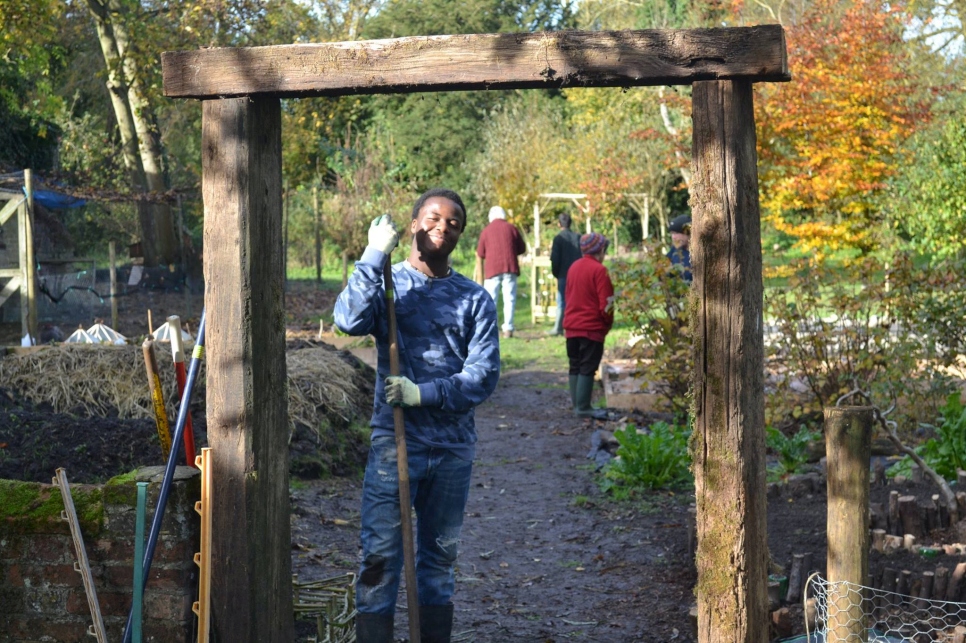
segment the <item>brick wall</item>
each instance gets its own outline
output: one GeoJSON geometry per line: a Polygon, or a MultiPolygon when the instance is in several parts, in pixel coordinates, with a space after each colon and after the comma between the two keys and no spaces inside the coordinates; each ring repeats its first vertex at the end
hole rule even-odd
{"type": "MultiPolygon", "coordinates": [[[[66,643],[94,641],[86,632],[92,621],[81,575],[72,568],[77,558],[68,523],[60,518],[63,503],[57,486],[0,480],[0,519],[0,641],[23,643],[54,641],[66,643]]],[[[137,481],[149,481],[145,535],[147,539],[161,484],[163,467],[150,467],[103,485],[71,485],[100,608],[109,641],[121,641],[132,598],[137,481]]],[[[143,637],[144,642],[177,643],[191,640],[196,628],[190,606],[196,597],[198,573],[192,557],[199,547],[199,517],[193,508],[200,495],[198,470],[179,466],[172,486],[144,598],[143,637]]]]}

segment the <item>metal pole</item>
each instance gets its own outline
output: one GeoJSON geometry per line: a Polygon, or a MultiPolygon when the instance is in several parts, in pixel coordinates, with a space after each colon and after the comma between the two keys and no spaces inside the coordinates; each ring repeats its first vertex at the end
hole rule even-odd
{"type": "MultiPolygon", "coordinates": [[[[405,420],[403,407],[395,406],[393,412],[397,459],[402,540],[404,553],[404,568],[406,583],[410,641],[420,641],[419,608],[415,564],[415,549],[411,513],[410,485],[405,430],[405,420]]],[[[391,262],[391,255],[386,260],[384,268],[384,285],[387,309],[389,340],[390,374],[397,377],[400,373],[398,336],[395,312],[391,262]]]]}
{"type": "Polygon", "coordinates": [[[143,570],[145,522],[146,518],[146,493],[149,482],[137,482],[136,522],[135,531],[134,555],[133,604],[132,608],[133,618],[133,643],[142,643],[142,617],[144,578],[143,570]]]}
{"type": "MultiPolygon", "coordinates": [[[[147,544],[143,565],[143,576],[142,587],[146,586],[165,511],[166,505],[174,475],[191,396],[204,354],[204,340],[206,324],[205,310],[203,309],[184,393],[182,397],[172,443],[159,495],[158,504],[154,514],[147,544]]],[[[133,615],[133,610],[129,614],[123,637],[123,643],[131,643],[133,615]]]]}

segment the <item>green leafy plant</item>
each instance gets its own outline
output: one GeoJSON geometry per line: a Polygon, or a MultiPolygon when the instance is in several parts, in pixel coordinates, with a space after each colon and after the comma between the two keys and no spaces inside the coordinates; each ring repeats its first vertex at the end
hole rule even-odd
{"type": "MultiPolygon", "coordinates": [[[[961,400],[958,392],[949,395],[942,410],[942,421],[936,430],[936,437],[928,439],[915,450],[931,468],[947,480],[955,480],[959,469],[966,469],[966,409],[961,400]]],[[[911,458],[906,456],[889,469],[889,475],[909,475],[913,464],[911,458]]]]}
{"type": "Polygon", "coordinates": [[[637,360],[635,376],[646,382],[664,398],[667,409],[677,416],[687,414],[690,402],[688,395],[693,362],[688,310],[689,284],[656,244],[649,244],[643,259],[638,261],[615,261],[610,270],[615,286],[615,312],[621,321],[629,323],[638,339],[631,348],[632,356],[637,360]]]}
{"type": "Polygon", "coordinates": [[[791,436],[786,435],[776,428],[770,426],[766,430],[766,448],[778,457],[777,464],[769,468],[769,479],[783,478],[789,475],[802,472],[804,466],[807,462],[809,453],[808,448],[809,444],[821,438],[823,434],[819,431],[812,431],[803,425],[791,436]]]}
{"type": "Polygon", "coordinates": [[[692,482],[688,449],[689,430],[660,422],[650,426],[650,433],[639,432],[636,426],[629,424],[623,429],[615,431],[614,436],[620,445],[617,451],[617,457],[605,467],[601,484],[603,490],[612,493],[617,497],[627,496],[626,489],[653,489],[685,486],[692,482]]]}

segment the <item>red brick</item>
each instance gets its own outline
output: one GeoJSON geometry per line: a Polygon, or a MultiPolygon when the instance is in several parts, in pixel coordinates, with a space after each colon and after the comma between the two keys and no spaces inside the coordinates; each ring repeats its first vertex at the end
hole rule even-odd
{"type": "Polygon", "coordinates": [[[186,640],[190,634],[191,622],[175,623],[153,619],[145,619],[143,627],[143,640],[147,643],[167,643],[186,640]]]}
{"type": "Polygon", "coordinates": [[[112,561],[123,562],[133,560],[134,555],[133,542],[126,540],[120,540],[98,539],[87,546],[88,555],[91,561],[104,562],[112,561]]]}
{"type": "Polygon", "coordinates": [[[160,541],[155,553],[155,560],[161,563],[179,563],[192,560],[195,552],[199,550],[196,543],[183,540],[174,541],[169,539],[160,541]]]}
{"type": "Polygon", "coordinates": [[[107,565],[102,568],[102,574],[105,584],[110,587],[130,588],[133,583],[133,567],[129,560],[126,564],[107,565]]]}
{"type": "Polygon", "coordinates": [[[57,589],[53,589],[38,587],[25,587],[24,591],[25,611],[27,615],[48,615],[52,616],[63,613],[67,600],[67,593],[72,590],[57,589]]]}
{"type": "Polygon", "coordinates": [[[44,566],[42,570],[44,580],[54,586],[79,587],[83,586],[83,579],[81,574],[75,570],[73,564],[67,565],[52,565],[44,566]]]}
{"type": "Polygon", "coordinates": [[[20,564],[12,563],[1,568],[3,573],[0,577],[3,581],[3,585],[10,586],[18,586],[23,584],[23,577],[20,564]]]}
{"type": "Polygon", "coordinates": [[[70,537],[66,537],[54,535],[35,535],[31,540],[31,544],[29,552],[29,557],[34,559],[38,562],[45,563],[63,563],[74,560],[74,549],[72,541],[70,537]]]}
{"type": "Polygon", "coordinates": [[[187,617],[185,606],[185,597],[178,595],[162,594],[154,592],[148,591],[144,598],[144,615],[156,619],[180,622],[184,621],[187,617]]]}
{"type": "Polygon", "coordinates": [[[35,622],[29,634],[31,638],[40,639],[42,634],[49,640],[65,642],[80,642],[93,640],[87,633],[87,629],[90,624],[89,614],[87,619],[65,620],[51,620],[35,622]]]}
{"type": "MultiPolygon", "coordinates": [[[[101,612],[103,617],[114,616],[126,616],[130,608],[131,602],[130,594],[115,592],[98,592],[97,597],[101,612]]],[[[90,609],[85,590],[79,590],[71,591],[68,597],[66,607],[68,613],[80,615],[90,614],[90,609]]]]}
{"type": "Polygon", "coordinates": [[[22,558],[27,541],[26,537],[18,535],[8,535],[0,539],[0,560],[18,560],[22,558]]]}
{"type": "MultiPolygon", "coordinates": [[[[149,576],[148,587],[157,590],[175,590],[179,593],[183,593],[185,589],[191,582],[191,577],[188,572],[181,569],[159,569],[152,566],[149,576]]],[[[197,584],[196,576],[193,584],[197,584]]]]}

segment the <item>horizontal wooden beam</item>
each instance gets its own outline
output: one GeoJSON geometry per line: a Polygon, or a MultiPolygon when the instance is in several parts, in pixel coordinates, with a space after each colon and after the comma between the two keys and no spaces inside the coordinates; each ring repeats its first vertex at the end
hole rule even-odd
{"type": "Polygon", "coordinates": [[[683,85],[702,80],[741,79],[753,82],[790,80],[783,28],[779,25],[711,29],[520,33],[426,36],[379,40],[166,52],[162,54],[164,92],[166,96],[203,99],[260,95],[286,97],[495,89],[579,87],[622,87],[652,85],[683,85]]]}

